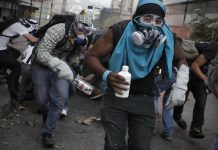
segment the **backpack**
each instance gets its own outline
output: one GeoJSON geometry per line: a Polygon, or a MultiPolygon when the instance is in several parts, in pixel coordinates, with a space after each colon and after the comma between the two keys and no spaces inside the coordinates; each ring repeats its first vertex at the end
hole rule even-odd
{"type": "Polygon", "coordinates": [[[183,50],[183,52],[187,60],[192,60],[196,58],[199,54],[198,50],[195,45],[196,45],[195,42],[195,41],[190,40],[186,40],[182,39],[180,45],[181,43],[181,46],[183,50]]]}
{"type": "Polygon", "coordinates": [[[58,43],[56,47],[60,47],[64,45],[67,41],[69,37],[68,34],[70,28],[73,21],[74,21],[75,17],[74,15],[54,15],[50,21],[39,29],[38,29],[34,35],[36,37],[40,39],[44,36],[48,28],[50,28],[50,27],[59,23],[66,23],[65,26],[65,35],[63,39],[58,43]]]}
{"type": "Polygon", "coordinates": [[[14,38],[18,37],[20,35],[11,36],[3,35],[2,32],[10,26],[15,23],[19,21],[19,19],[17,18],[9,18],[11,19],[2,20],[4,21],[0,22],[0,35],[5,37],[14,38]]]}

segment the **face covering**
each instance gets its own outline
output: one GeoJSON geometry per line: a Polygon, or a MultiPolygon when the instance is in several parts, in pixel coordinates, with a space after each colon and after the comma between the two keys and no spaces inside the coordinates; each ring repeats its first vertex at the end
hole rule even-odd
{"type": "Polygon", "coordinates": [[[163,35],[161,31],[162,26],[164,23],[163,19],[160,17],[156,15],[150,14],[146,14],[146,15],[135,17],[133,21],[138,29],[138,30],[132,33],[132,39],[135,45],[136,44],[137,46],[141,46],[145,48],[149,48],[153,47],[157,48],[166,41],[166,36],[163,35]]]}
{"type": "Polygon", "coordinates": [[[80,46],[85,46],[87,43],[88,42],[84,34],[80,34],[82,35],[76,35],[78,36],[74,39],[74,43],[80,46]]]}

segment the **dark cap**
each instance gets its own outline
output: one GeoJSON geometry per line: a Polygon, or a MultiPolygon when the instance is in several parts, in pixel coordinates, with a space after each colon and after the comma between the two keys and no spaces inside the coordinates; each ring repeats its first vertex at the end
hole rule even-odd
{"type": "Polygon", "coordinates": [[[146,4],[142,5],[137,8],[135,13],[134,16],[134,17],[139,16],[146,14],[154,14],[159,16],[163,18],[165,17],[165,13],[164,11],[159,5],[151,3],[146,4]]]}

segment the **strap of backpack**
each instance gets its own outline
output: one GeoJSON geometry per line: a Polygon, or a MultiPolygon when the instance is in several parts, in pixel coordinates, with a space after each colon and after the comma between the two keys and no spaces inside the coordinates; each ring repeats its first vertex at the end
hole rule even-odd
{"type": "Polygon", "coordinates": [[[66,22],[65,25],[65,34],[62,40],[57,44],[56,48],[59,48],[63,46],[67,41],[69,37],[69,31],[73,22],[74,21],[70,20],[66,22]]]}

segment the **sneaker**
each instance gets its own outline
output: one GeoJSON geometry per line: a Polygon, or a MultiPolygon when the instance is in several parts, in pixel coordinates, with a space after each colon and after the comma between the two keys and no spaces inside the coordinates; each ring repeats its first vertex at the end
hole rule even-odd
{"type": "Polygon", "coordinates": [[[55,143],[51,135],[45,134],[42,136],[42,143],[44,147],[49,148],[53,148],[55,144],[55,143]]]}
{"type": "Polygon", "coordinates": [[[195,128],[191,128],[190,131],[189,136],[193,138],[200,139],[204,138],[205,136],[201,129],[195,128]]]}
{"type": "Polygon", "coordinates": [[[67,116],[67,110],[65,109],[63,109],[61,113],[61,115],[67,116]]]}
{"type": "Polygon", "coordinates": [[[67,110],[65,109],[63,109],[60,115],[59,120],[64,120],[64,119],[67,115],[67,110]]]}
{"type": "Polygon", "coordinates": [[[163,139],[169,142],[173,141],[172,140],[172,137],[169,135],[167,135],[163,133],[162,132],[161,136],[163,139]]]}
{"type": "Polygon", "coordinates": [[[182,119],[176,120],[175,121],[179,127],[185,130],[187,127],[187,125],[185,121],[181,118],[182,119]]]}

